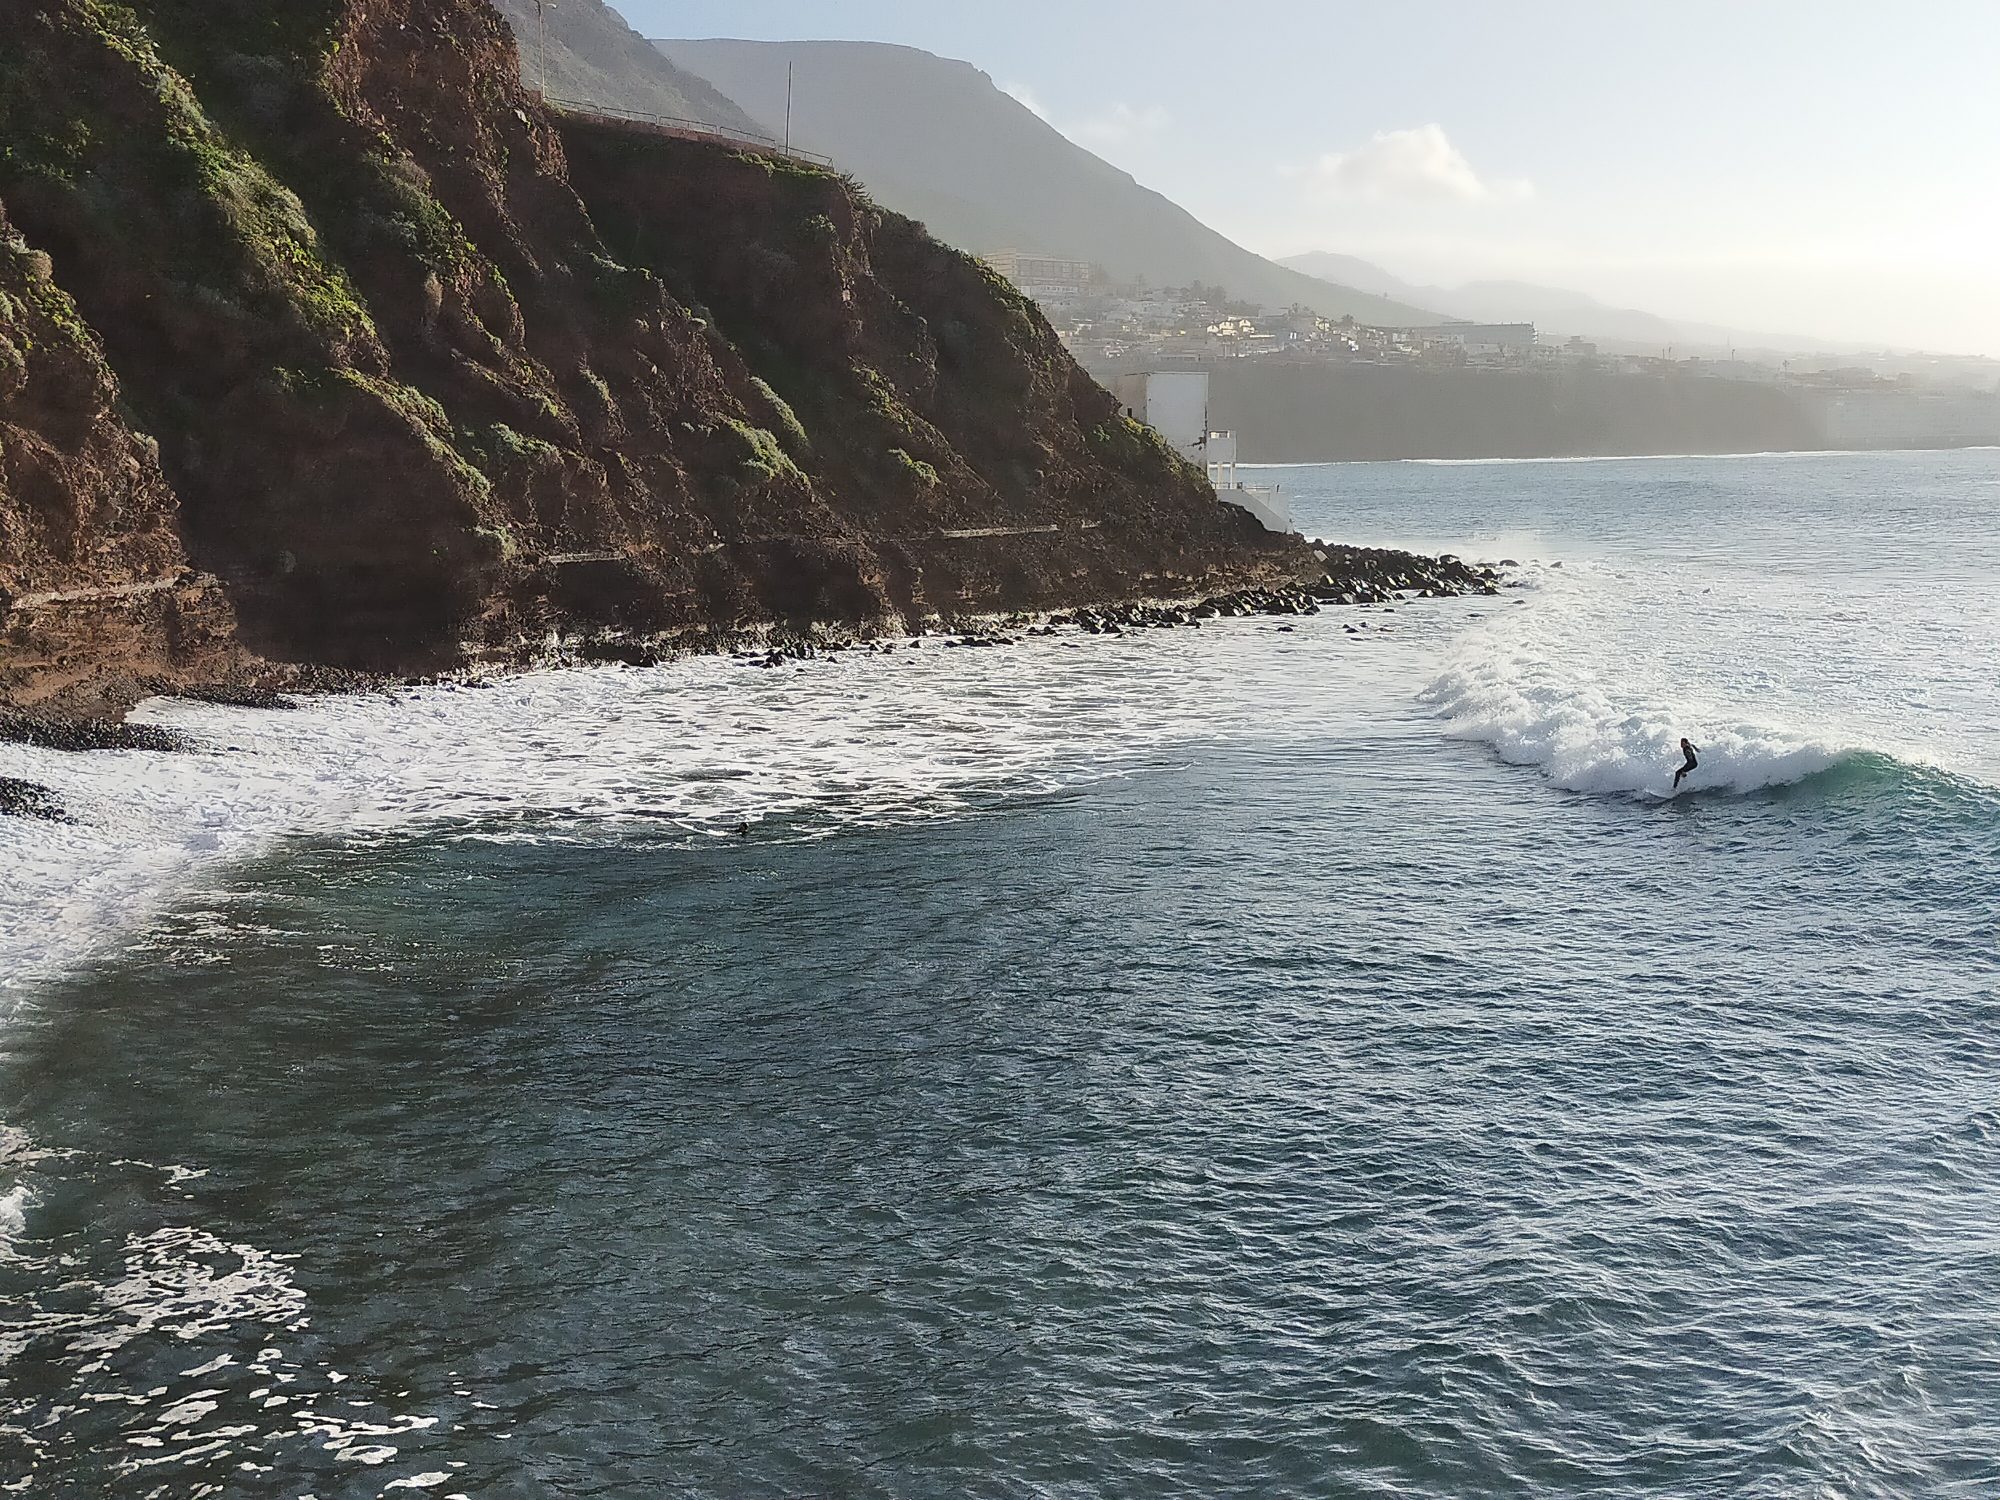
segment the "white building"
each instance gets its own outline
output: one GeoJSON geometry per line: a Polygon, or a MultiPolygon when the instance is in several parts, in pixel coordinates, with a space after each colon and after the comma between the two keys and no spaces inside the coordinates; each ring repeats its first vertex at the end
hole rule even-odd
{"type": "Polygon", "coordinates": [[[1113,391],[1126,415],[1155,428],[1175,450],[1193,462],[1203,463],[1209,429],[1208,412],[1209,376],[1205,371],[1153,371],[1118,376],[1113,391]]]}
{"type": "Polygon", "coordinates": [[[1154,428],[1181,455],[1203,467],[1220,500],[1250,513],[1268,530],[1287,534],[1292,528],[1288,507],[1279,488],[1243,485],[1237,478],[1237,442],[1234,432],[1213,432],[1208,416],[1209,374],[1205,371],[1151,371],[1117,376],[1112,390],[1125,414],[1154,428]]]}
{"type": "Polygon", "coordinates": [[[1078,296],[1091,286],[1095,278],[1091,262],[1071,258],[1037,255],[1011,250],[1001,250],[988,257],[989,264],[1031,298],[1078,296]]]}

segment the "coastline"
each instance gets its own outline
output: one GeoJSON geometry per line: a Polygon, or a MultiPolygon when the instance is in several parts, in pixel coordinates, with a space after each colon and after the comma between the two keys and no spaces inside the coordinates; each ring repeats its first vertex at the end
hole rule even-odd
{"type": "Polygon", "coordinates": [[[1736,461],[1794,459],[1872,458],[1900,454],[1950,454],[2000,451],[2000,444],[1962,444],[1943,447],[1921,446],[1886,448],[1796,448],[1733,452],[1707,450],[1682,452],[1667,451],[1623,454],[1582,453],[1521,456],[1360,458],[1345,457],[1316,460],[1276,461],[1242,460],[1237,467],[1243,470],[1288,471],[1383,464],[1435,467],[1475,467],[1493,465],[1549,465],[1700,461],[1736,461]]]}
{"type": "Polygon", "coordinates": [[[135,681],[127,699],[111,713],[98,695],[20,702],[0,697],[0,740],[66,750],[172,750],[185,748],[155,730],[126,723],[130,709],[148,698],[184,698],[223,706],[283,710],[291,698],[445,683],[476,683],[522,672],[604,664],[652,666],[704,655],[750,655],[796,659],[930,635],[990,639],[1063,622],[1099,621],[1114,629],[1197,625],[1204,617],[1311,613],[1321,604],[1381,603],[1402,592],[1429,597],[1498,592],[1502,577],[1496,566],[1404,551],[1312,541],[1312,557],[1326,569],[1315,582],[1164,593],[1036,611],[982,611],[799,626],[771,623],[728,630],[705,629],[651,633],[601,632],[520,643],[505,652],[467,653],[464,667],[426,674],[367,672],[310,663],[239,663],[210,679],[135,681]]]}
{"type": "MultiPolygon", "coordinates": [[[[47,768],[79,822],[8,825],[0,945],[11,1089],[0,1196],[20,1194],[12,1241],[35,1403],[17,1417],[58,1489],[168,1455],[173,1482],[223,1484],[246,1458],[302,1492],[355,1473],[295,1408],[367,1417],[376,1488],[440,1472],[503,1490],[526,1464],[559,1464],[570,1488],[841,1490],[866,1462],[913,1492],[992,1487],[992,1476],[1149,1473],[1205,1494],[1258,1494],[1285,1463],[1324,1487],[1328,1433],[1391,1390],[1401,1432],[1456,1433],[1462,1473],[1563,1484],[1550,1436],[1576,1443],[1610,1486],[1657,1449],[1662,1420],[1691,1437],[1669,1489],[1795,1477],[1797,1413],[1827,1387],[1870,1392],[1882,1358],[1921,1336],[1936,1389],[1985,1370],[1960,1289],[1991,1284],[1978,1235],[1991,1156],[1990,937],[2000,779],[1969,789],[1872,761],[1794,780],[1725,732],[1757,720],[1796,743],[1823,709],[1859,744],[1910,720],[1908,660],[1932,664],[1918,734],[1994,737],[1991,463],[1936,474],[1939,504],[1890,464],[1827,488],[1821,468],[1750,464],[1683,527],[1663,527],[1613,470],[1572,491],[1519,469],[1500,488],[1390,472],[1300,487],[1310,530],[1370,537],[1415,519],[1443,537],[1506,536],[1523,592],[1094,634],[1075,622],[1001,650],[884,643],[766,669],[725,655],[314,699],[285,714],[150,702],[131,721],[188,734],[215,753],[73,755],[0,745],[0,773],[47,768]],[[1588,1320],[1518,1318],[1519,1361],[1491,1359],[1493,1309],[1560,1304],[1609,1232],[1648,1274],[1606,1282],[1588,1320]],[[1767,1350],[1773,1319],[1810,1330],[1831,1293],[1864,1306],[1889,1276],[1902,1314],[1881,1336],[1767,1350]],[[1669,732],[1693,732],[1713,781],[1667,806],[1637,795],[1669,732]],[[1869,654],[1873,717],[1819,674],[1847,639],[1869,654]],[[1724,1360],[1661,1312],[1660,1288],[1740,1341],[1724,1360]],[[1452,674],[1493,693],[1488,727],[1420,691],[1452,674]],[[1756,1447],[1750,1458],[1701,1446],[1721,1410],[1756,1447]],[[231,1451],[176,1440],[196,1399],[231,1451]],[[1408,1372],[1410,1342],[1432,1340],[1447,1382],[1408,1372]],[[937,1420],[941,1392],[956,1425],[948,1450],[916,1451],[937,1420]],[[576,1356],[576,1327],[611,1328],[602,1358],[576,1356]],[[1554,1390],[1574,1417],[1522,1424],[1554,1390]],[[1494,1259],[1493,1225],[1516,1228],[1522,1253],[1494,1259]],[[1531,538],[1573,539],[1559,571],[1531,538]],[[1952,685],[1981,682],[1969,719],[1952,685]]],[[[1919,1492],[1984,1455],[1958,1409],[1918,1413],[1892,1482],[1919,1492]]],[[[1813,1472],[1873,1478],[1844,1445],[1813,1472]]]]}
{"type": "MultiPolygon", "coordinates": [[[[1285,672],[1292,642],[1374,641],[1400,659],[1416,640],[1393,612],[1415,589],[1388,593],[1378,625],[1305,593],[1243,595],[928,623],[923,633],[859,640],[821,636],[662,659],[654,670],[606,660],[389,680],[254,706],[180,697],[150,699],[92,752],[0,739],[0,771],[18,786],[18,813],[34,804],[66,814],[66,822],[0,816],[15,874],[0,966],[0,992],[17,998],[125,942],[168,906],[290,838],[374,839],[431,822],[471,820],[497,838],[722,837],[793,809],[824,805],[864,765],[871,817],[925,817],[960,807],[962,796],[1042,789],[1053,766],[1087,778],[1148,748],[1218,732],[1215,708],[1237,675],[1285,672]],[[1234,626],[1190,654],[1162,638],[1207,627],[1234,626]],[[1152,685],[1127,702],[1135,675],[1152,685]]],[[[84,726],[83,741],[100,744],[101,723],[84,726]]]]}

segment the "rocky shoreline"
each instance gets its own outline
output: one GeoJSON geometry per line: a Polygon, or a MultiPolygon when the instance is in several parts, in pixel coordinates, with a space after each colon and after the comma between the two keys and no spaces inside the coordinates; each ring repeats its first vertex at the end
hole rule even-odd
{"type": "Polygon", "coordinates": [[[0,713],[0,741],[27,745],[37,748],[70,752],[125,750],[175,753],[192,747],[185,737],[155,726],[131,724],[122,720],[99,717],[78,717],[36,712],[0,713]]]}
{"type": "MultiPolygon", "coordinates": [[[[889,634],[825,629],[766,637],[753,647],[737,640],[602,637],[565,644],[504,663],[431,676],[369,674],[307,666],[266,671],[257,681],[159,685],[160,695],[241,708],[276,711],[294,709],[298,697],[347,692],[384,692],[438,685],[475,688],[519,670],[611,663],[648,667],[695,655],[728,652],[744,664],[770,668],[852,650],[877,651],[915,648],[932,638],[942,648],[993,648],[1071,628],[1094,635],[1120,635],[1146,630],[1200,627],[1204,621],[1226,618],[1308,616],[1331,606],[1391,605],[1409,599],[1498,594],[1505,585],[1498,566],[1386,549],[1314,544],[1326,572],[1312,584],[1244,589],[1192,598],[1101,604],[1050,613],[931,619],[889,634]]],[[[187,752],[201,747],[179,732],[116,718],[0,708],[0,741],[66,752],[121,750],[187,752]]],[[[43,787],[0,778],[0,815],[63,819],[60,801],[43,787]]]]}
{"type": "MultiPolygon", "coordinates": [[[[1328,606],[1389,605],[1411,598],[1440,598],[1498,594],[1506,584],[1497,565],[1467,563],[1451,555],[1431,557],[1390,549],[1314,544],[1315,554],[1328,566],[1325,575],[1313,585],[1245,589],[1179,601],[1141,601],[1085,607],[1038,617],[1023,614],[939,623],[943,646],[980,648],[1011,644],[1021,637],[1053,635],[1066,626],[1092,634],[1119,635],[1147,629],[1198,628],[1206,619],[1316,615],[1328,606]]],[[[896,643],[800,638],[773,644],[767,651],[737,651],[738,659],[766,668],[846,649],[896,649],[896,643]]],[[[907,644],[920,645],[921,634],[907,644]]]]}
{"type": "Polygon", "coordinates": [[[70,821],[60,799],[47,788],[20,779],[0,777],[0,817],[8,816],[59,822],[70,821]]]}

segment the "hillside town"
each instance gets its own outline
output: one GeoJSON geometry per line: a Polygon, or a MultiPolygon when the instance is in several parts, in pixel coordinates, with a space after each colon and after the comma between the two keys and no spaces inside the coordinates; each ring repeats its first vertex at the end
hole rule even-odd
{"type": "Polygon", "coordinates": [[[1298,303],[1278,310],[1231,298],[1225,288],[1199,283],[1173,287],[1116,282],[1088,261],[1005,250],[987,256],[988,263],[1040,306],[1066,347],[1087,368],[1106,378],[1134,370],[1210,367],[1235,360],[1336,367],[1572,373],[1582,378],[1632,376],[1741,381],[1786,391],[1814,413],[1833,444],[1859,447],[2000,443],[2000,362],[1967,357],[1878,356],[1643,350],[1580,336],[1542,333],[1533,323],[1485,323],[1457,320],[1400,326],[1330,318],[1298,303]]]}

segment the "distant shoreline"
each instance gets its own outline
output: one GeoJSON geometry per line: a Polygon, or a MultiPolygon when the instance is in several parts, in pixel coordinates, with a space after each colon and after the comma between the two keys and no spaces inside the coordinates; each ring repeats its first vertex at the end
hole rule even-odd
{"type": "Polygon", "coordinates": [[[1267,461],[1243,458],[1237,466],[1242,469],[1271,470],[1298,470],[1345,464],[1388,463],[1444,467],[1526,464],[1567,464],[1696,460],[1797,459],[1883,456],[1893,454],[2000,452],[2000,443],[1971,443],[1958,445],[1869,448],[1817,448],[1729,451],[1660,452],[1620,454],[1558,454],[1525,456],[1356,458],[1350,457],[1309,460],[1267,461]]]}

